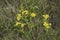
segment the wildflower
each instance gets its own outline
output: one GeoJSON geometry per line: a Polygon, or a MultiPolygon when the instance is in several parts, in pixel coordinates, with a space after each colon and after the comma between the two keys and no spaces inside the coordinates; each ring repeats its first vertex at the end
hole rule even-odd
{"type": "Polygon", "coordinates": [[[19,21],[21,18],[22,17],[21,14],[17,14],[17,20],[19,21]]]}
{"type": "Polygon", "coordinates": [[[15,26],[17,26],[21,24],[20,22],[16,22],[15,26]]]}
{"type": "Polygon", "coordinates": [[[50,18],[49,17],[49,15],[47,14],[43,15],[42,16],[46,19],[50,18]]]}
{"type": "Polygon", "coordinates": [[[44,21],[43,26],[48,29],[49,28],[51,28],[51,23],[45,22],[44,21]]]}
{"type": "Polygon", "coordinates": [[[22,29],[26,24],[24,23],[22,23],[21,25],[22,29]]]}
{"type": "Polygon", "coordinates": [[[31,17],[35,17],[37,15],[35,13],[31,13],[31,17]]]}
{"type": "Polygon", "coordinates": [[[28,14],[28,10],[26,10],[22,12],[22,14],[26,14],[27,15],[28,14]]]}

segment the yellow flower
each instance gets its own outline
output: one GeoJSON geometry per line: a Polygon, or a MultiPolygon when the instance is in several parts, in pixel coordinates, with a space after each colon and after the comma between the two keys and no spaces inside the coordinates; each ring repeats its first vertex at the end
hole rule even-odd
{"type": "Polygon", "coordinates": [[[19,21],[21,18],[22,17],[21,14],[17,14],[17,20],[19,21]]]}
{"type": "Polygon", "coordinates": [[[46,19],[50,18],[49,17],[49,15],[47,14],[43,15],[42,16],[46,19]]]}
{"type": "Polygon", "coordinates": [[[43,26],[46,28],[51,28],[51,23],[45,22],[44,21],[43,26]]]}
{"type": "Polygon", "coordinates": [[[31,17],[35,17],[37,15],[35,13],[31,13],[31,17]]]}
{"type": "Polygon", "coordinates": [[[20,22],[16,22],[15,26],[17,26],[21,24],[20,22]]]}
{"type": "Polygon", "coordinates": [[[28,10],[26,10],[22,12],[22,14],[26,14],[27,15],[28,14],[28,10]]]}
{"type": "Polygon", "coordinates": [[[22,29],[26,24],[24,23],[22,23],[21,25],[22,29]]]}

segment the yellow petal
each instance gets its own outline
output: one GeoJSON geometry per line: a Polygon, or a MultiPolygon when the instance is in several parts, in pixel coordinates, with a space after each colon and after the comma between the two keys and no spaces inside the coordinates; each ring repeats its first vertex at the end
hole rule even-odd
{"type": "Polygon", "coordinates": [[[49,15],[47,14],[43,15],[42,16],[46,19],[50,18],[49,17],[49,15]]]}
{"type": "Polygon", "coordinates": [[[17,26],[21,24],[20,22],[16,22],[15,26],[17,26]]]}
{"type": "Polygon", "coordinates": [[[37,15],[35,13],[31,13],[31,17],[35,17],[37,15]]]}
{"type": "Polygon", "coordinates": [[[24,23],[22,23],[21,25],[22,29],[26,24],[24,23]]]}
{"type": "Polygon", "coordinates": [[[26,14],[27,15],[28,14],[28,10],[26,10],[22,12],[22,14],[26,14]]]}
{"type": "Polygon", "coordinates": [[[21,18],[22,17],[21,14],[17,14],[17,20],[19,21],[21,18]]]}

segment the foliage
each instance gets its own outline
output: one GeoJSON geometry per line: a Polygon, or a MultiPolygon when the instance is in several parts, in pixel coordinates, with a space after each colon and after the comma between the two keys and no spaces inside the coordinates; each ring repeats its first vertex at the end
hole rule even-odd
{"type": "Polygon", "coordinates": [[[60,18],[59,20],[60,15],[59,12],[60,14],[59,10],[60,6],[59,3],[60,5],[60,0],[56,1],[57,0],[1,0],[0,3],[0,40],[60,40],[60,24],[59,26],[60,18]]]}

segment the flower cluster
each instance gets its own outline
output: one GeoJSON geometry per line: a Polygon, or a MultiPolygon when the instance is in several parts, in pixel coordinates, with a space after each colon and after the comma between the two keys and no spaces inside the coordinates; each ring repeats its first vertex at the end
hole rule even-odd
{"type": "Polygon", "coordinates": [[[45,28],[51,28],[51,23],[45,22],[44,21],[43,26],[45,26],[45,28]]]}
{"type": "Polygon", "coordinates": [[[43,15],[42,15],[44,19],[43,20],[43,26],[48,29],[51,28],[51,23],[48,22],[49,15],[47,14],[43,15]]]}
{"type": "Polygon", "coordinates": [[[19,10],[21,11],[17,14],[16,15],[16,21],[14,26],[17,27],[23,28],[22,29],[22,31],[25,26],[26,24],[27,26],[27,21],[25,20],[31,20],[28,18],[35,18],[36,17],[36,13],[32,12],[27,11],[29,10],[22,10],[24,11],[19,10]]]}

